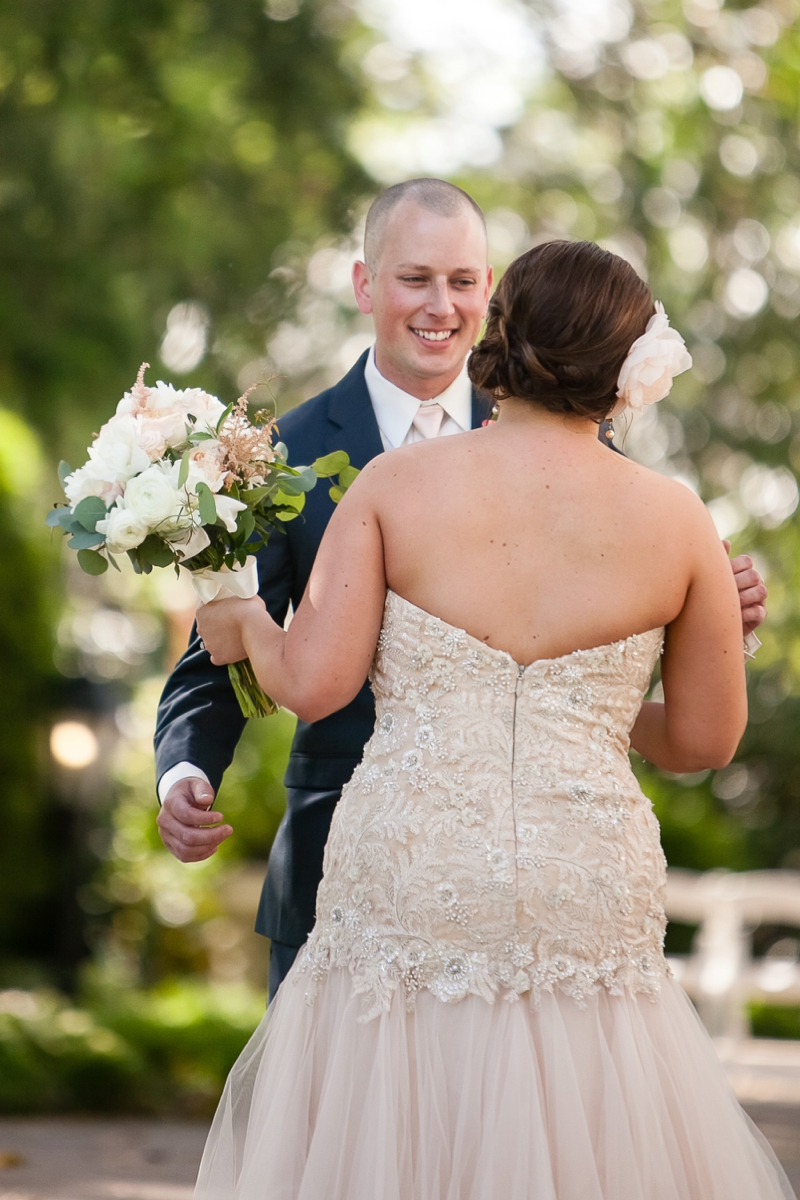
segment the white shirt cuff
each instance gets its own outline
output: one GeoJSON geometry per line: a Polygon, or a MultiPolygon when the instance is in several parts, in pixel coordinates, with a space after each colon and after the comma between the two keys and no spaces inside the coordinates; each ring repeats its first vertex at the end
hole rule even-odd
{"type": "Polygon", "coordinates": [[[211,783],[204,771],[187,761],[182,761],[165,771],[158,782],[157,791],[159,803],[162,804],[171,787],[177,782],[186,778],[200,778],[211,783]]]}
{"type": "Polygon", "coordinates": [[[744,638],[744,652],[746,660],[753,660],[758,650],[762,644],[754,631],[752,631],[744,638]]]}

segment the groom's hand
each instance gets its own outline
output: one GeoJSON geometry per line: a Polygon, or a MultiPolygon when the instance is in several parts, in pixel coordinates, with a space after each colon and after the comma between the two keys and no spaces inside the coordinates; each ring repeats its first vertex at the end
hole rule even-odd
{"type": "MultiPolygon", "coordinates": [[[[767,612],[764,603],[769,593],[758,571],[754,568],[752,559],[747,555],[741,555],[731,561],[731,566],[738,589],[742,613],[743,633],[745,637],[760,626],[766,618],[767,612]]],[[[730,554],[730,542],[726,540],[722,543],[730,554]]]]}
{"type": "Polygon", "coordinates": [[[157,821],[161,838],[167,849],[180,861],[185,863],[202,861],[212,856],[220,845],[233,831],[231,826],[222,824],[223,814],[209,811],[216,795],[207,780],[196,777],[189,777],[177,781],[171,788],[164,799],[157,821]]]}

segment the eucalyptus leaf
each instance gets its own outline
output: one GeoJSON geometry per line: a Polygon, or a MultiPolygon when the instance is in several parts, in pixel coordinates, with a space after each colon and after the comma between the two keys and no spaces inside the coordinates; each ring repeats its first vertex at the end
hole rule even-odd
{"type": "Polygon", "coordinates": [[[54,508],[49,511],[45,519],[46,527],[55,528],[61,527],[62,523],[61,513],[65,512],[69,513],[69,509],[59,508],[54,508]]]}
{"type": "Polygon", "coordinates": [[[205,482],[201,482],[197,484],[196,492],[198,499],[198,506],[201,522],[205,525],[213,525],[217,518],[217,511],[213,493],[205,482]]]}
{"type": "Polygon", "coordinates": [[[298,512],[286,509],[278,511],[274,514],[279,521],[286,523],[296,518],[299,514],[298,512]]]}
{"type": "Polygon", "coordinates": [[[59,514],[59,524],[65,533],[75,533],[79,531],[85,531],[85,527],[75,519],[74,515],[70,509],[65,506],[57,510],[59,514]]]}
{"type": "Polygon", "coordinates": [[[64,460],[60,460],[58,467],[58,478],[63,487],[65,479],[72,473],[72,469],[68,463],[64,460]]]}
{"type": "Polygon", "coordinates": [[[97,522],[104,519],[107,514],[106,506],[99,497],[91,496],[83,499],[73,510],[73,517],[89,532],[95,532],[97,522]]]}
{"type": "Polygon", "coordinates": [[[286,495],[297,495],[312,490],[316,484],[318,476],[309,468],[299,475],[293,476],[282,474],[279,478],[279,484],[281,492],[286,495]]]}
{"type": "Polygon", "coordinates": [[[148,567],[163,567],[171,565],[175,558],[175,552],[165,541],[156,535],[150,534],[138,548],[139,561],[146,572],[148,567]]]}
{"type": "Polygon", "coordinates": [[[316,459],[310,466],[319,477],[329,477],[338,474],[346,467],[350,465],[348,453],[338,450],[316,459]]]}
{"type": "Polygon", "coordinates": [[[336,504],[343,498],[344,492],[339,486],[332,486],[329,490],[329,496],[336,504]]]}
{"type": "Polygon", "coordinates": [[[349,464],[340,472],[338,481],[340,489],[345,490],[351,486],[360,473],[358,469],[349,464]]]}
{"type": "Polygon", "coordinates": [[[190,463],[190,455],[191,451],[187,449],[182,456],[181,460],[181,464],[178,477],[178,488],[181,488],[185,485],[188,478],[190,463]]]}
{"type": "Polygon", "coordinates": [[[89,548],[100,545],[104,542],[105,536],[98,532],[91,532],[87,530],[81,529],[70,538],[69,545],[71,549],[80,550],[89,549],[89,548]]]}
{"type": "Polygon", "coordinates": [[[288,457],[288,450],[285,444],[281,442],[279,442],[274,445],[273,449],[276,456],[284,460],[288,457]]]}
{"type": "Polygon", "coordinates": [[[106,559],[95,550],[87,549],[80,549],[77,556],[79,565],[84,572],[90,575],[97,576],[104,574],[108,568],[108,563],[106,559]]]}
{"type": "Polygon", "coordinates": [[[274,502],[277,507],[288,507],[293,509],[299,513],[305,507],[305,493],[299,493],[295,495],[291,494],[287,494],[282,491],[278,491],[274,498],[274,502]]]}

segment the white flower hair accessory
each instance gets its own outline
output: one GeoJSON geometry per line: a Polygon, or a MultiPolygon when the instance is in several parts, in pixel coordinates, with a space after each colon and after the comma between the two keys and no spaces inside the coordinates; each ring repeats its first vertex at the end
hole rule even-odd
{"type": "Polygon", "coordinates": [[[669,319],[661,302],[655,302],[656,311],[647,324],[646,331],[632,345],[619,373],[617,396],[620,402],[616,411],[626,407],[638,412],[642,411],[643,406],[655,403],[666,397],[671,390],[673,378],[692,367],[692,358],[680,333],[669,326],[669,319]]]}

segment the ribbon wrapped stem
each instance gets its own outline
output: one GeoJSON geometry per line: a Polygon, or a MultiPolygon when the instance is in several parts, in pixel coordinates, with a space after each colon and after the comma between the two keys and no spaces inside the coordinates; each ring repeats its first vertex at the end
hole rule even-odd
{"type": "MultiPolygon", "coordinates": [[[[257,559],[249,555],[243,567],[232,571],[224,566],[219,572],[207,568],[193,571],[188,567],[183,568],[188,571],[196,594],[203,604],[230,598],[250,599],[258,593],[257,559]]],[[[246,718],[261,717],[275,713],[278,707],[264,691],[257,680],[250,659],[245,659],[228,665],[228,673],[242,713],[246,718]]]]}

